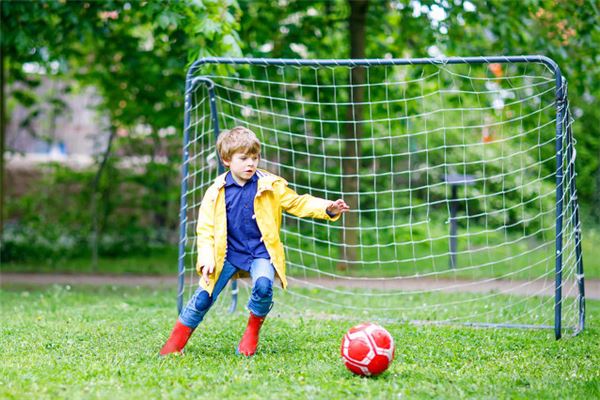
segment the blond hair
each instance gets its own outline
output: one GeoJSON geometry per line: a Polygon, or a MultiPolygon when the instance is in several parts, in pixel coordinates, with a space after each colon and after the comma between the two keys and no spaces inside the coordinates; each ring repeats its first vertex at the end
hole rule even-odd
{"type": "Polygon", "coordinates": [[[230,161],[233,155],[238,152],[253,155],[260,155],[260,143],[255,133],[249,129],[241,126],[237,126],[229,130],[224,130],[219,135],[216,143],[217,151],[221,159],[225,161],[230,161]]]}

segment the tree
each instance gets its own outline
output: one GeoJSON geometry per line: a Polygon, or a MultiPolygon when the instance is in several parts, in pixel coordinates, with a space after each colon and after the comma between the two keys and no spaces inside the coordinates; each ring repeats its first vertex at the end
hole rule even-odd
{"type": "MultiPolygon", "coordinates": [[[[241,55],[237,34],[239,10],[234,0],[210,1],[127,2],[119,1],[93,2],[66,1],[60,2],[2,2],[2,148],[4,139],[6,99],[11,96],[27,106],[32,106],[36,100],[32,93],[15,87],[14,83],[19,82],[21,87],[35,87],[40,80],[36,75],[24,73],[23,67],[26,63],[38,65],[41,70],[53,71],[57,78],[95,87],[103,99],[98,109],[110,119],[111,140],[117,131],[127,132],[141,125],[149,128],[151,164],[147,168],[162,171],[163,176],[158,176],[150,195],[159,203],[165,202],[162,185],[173,172],[172,168],[162,169],[157,164],[161,130],[171,127],[181,128],[183,95],[186,66],[196,58],[208,55],[241,55]],[[5,93],[10,83],[12,93],[5,93]]],[[[98,186],[103,167],[111,152],[109,147],[99,162],[99,170],[94,182],[98,186]]],[[[156,222],[161,225],[160,204],[154,204],[156,222]]],[[[168,153],[170,163],[179,161],[179,151],[168,153]]],[[[4,199],[0,197],[0,216],[4,199]]]]}
{"type": "MultiPolygon", "coordinates": [[[[369,0],[334,1],[310,2],[295,1],[289,2],[286,8],[267,8],[264,3],[242,3],[243,16],[241,33],[244,43],[251,45],[243,50],[251,52],[255,56],[264,56],[268,52],[268,56],[294,58],[299,56],[308,56],[316,58],[365,58],[367,46],[368,8],[369,0]],[[302,48],[296,44],[303,44],[306,49],[306,54],[301,54],[302,48]],[[270,26],[280,26],[274,33],[270,26]],[[261,15],[260,23],[255,17],[261,15]],[[263,27],[269,27],[268,31],[263,27]]],[[[350,79],[354,87],[350,93],[353,105],[347,108],[346,114],[345,137],[350,140],[346,141],[345,156],[349,158],[343,165],[344,179],[342,183],[346,200],[353,210],[358,210],[357,181],[354,177],[358,172],[359,166],[357,160],[361,153],[360,144],[363,128],[362,121],[364,93],[365,69],[358,67],[352,69],[350,79]]],[[[345,250],[344,259],[350,262],[356,259],[356,246],[358,242],[358,231],[354,229],[346,229],[344,235],[345,250]]],[[[345,218],[345,228],[357,227],[357,213],[348,213],[345,218]]],[[[345,263],[339,268],[348,268],[345,263]]]]}
{"type": "MultiPolygon", "coordinates": [[[[526,2],[437,0],[371,2],[340,0],[320,0],[309,2],[297,0],[275,1],[237,2],[225,0],[150,2],[2,2],[2,101],[3,111],[8,97],[31,105],[37,101],[29,89],[40,79],[23,71],[23,63],[33,63],[60,77],[96,87],[104,100],[99,108],[110,117],[113,135],[120,134],[113,143],[115,147],[98,159],[97,189],[109,200],[115,183],[107,179],[102,167],[111,169],[109,154],[137,151],[150,154],[152,177],[129,177],[148,189],[146,207],[154,225],[168,224],[161,209],[170,201],[164,187],[178,172],[173,168],[179,160],[180,145],[174,134],[164,138],[161,132],[179,130],[182,124],[183,83],[186,68],[191,60],[206,55],[297,58],[400,57],[427,57],[433,49],[447,56],[528,54],[535,53],[548,55],[558,62],[569,82],[572,109],[576,117],[575,135],[578,140],[578,180],[581,200],[590,204],[599,195],[600,112],[594,104],[600,95],[600,68],[595,60],[599,57],[600,35],[599,11],[596,2],[589,0],[534,0],[526,2]],[[147,133],[141,139],[130,133],[141,125],[147,133]],[[166,167],[159,160],[163,155],[169,160],[166,167]]],[[[347,121],[363,112],[356,105],[347,109],[347,121]]],[[[361,88],[352,93],[355,103],[360,103],[361,88]]],[[[359,83],[361,68],[357,68],[351,80],[359,83]]],[[[348,135],[361,136],[359,124],[348,135]]]]}
{"type": "MultiPolygon", "coordinates": [[[[356,67],[351,70],[351,83],[355,86],[351,88],[351,101],[352,105],[348,108],[346,118],[347,122],[345,136],[347,140],[345,146],[344,154],[347,158],[343,165],[344,180],[343,185],[344,190],[349,193],[346,197],[348,204],[353,211],[359,208],[357,180],[355,176],[359,173],[359,164],[358,160],[361,154],[360,140],[363,136],[363,107],[365,88],[366,72],[364,67],[356,67]]],[[[366,33],[367,13],[369,5],[368,0],[349,0],[350,12],[348,28],[350,43],[350,59],[361,59],[366,58],[366,33]]],[[[356,212],[351,212],[346,215],[344,222],[345,226],[345,260],[351,262],[356,260],[356,247],[358,243],[358,232],[355,228],[359,225],[356,212]]],[[[347,269],[351,266],[346,264],[339,267],[347,269]]]]}
{"type": "MultiPolygon", "coordinates": [[[[561,0],[540,0],[525,2],[509,2],[497,0],[470,3],[465,1],[457,5],[444,4],[447,17],[439,24],[439,29],[446,29],[448,34],[435,33],[439,43],[446,55],[461,55],[498,54],[502,55],[539,54],[549,56],[558,63],[569,86],[569,97],[571,108],[575,115],[574,134],[577,141],[577,162],[579,199],[586,204],[595,204],[600,198],[600,115],[596,104],[600,94],[600,66],[597,61],[600,54],[600,9],[594,0],[565,1],[561,0]]],[[[600,222],[600,208],[590,207],[596,222],[600,222]]],[[[427,2],[432,8],[436,2],[427,2]]]]}
{"type": "MultiPolygon", "coordinates": [[[[579,143],[577,164],[579,193],[582,203],[595,204],[600,198],[600,112],[596,106],[600,93],[600,66],[597,62],[600,52],[600,10],[595,0],[536,0],[525,2],[508,2],[500,0],[470,1],[463,0],[453,1],[423,0],[415,2],[389,1],[371,3],[366,14],[365,49],[364,55],[368,58],[395,57],[428,57],[432,48],[447,56],[510,55],[539,54],[548,56],[557,61],[569,83],[570,101],[575,118],[574,133],[579,143]]],[[[285,8],[274,6],[274,2],[243,2],[240,34],[245,54],[257,57],[347,58],[351,51],[352,42],[348,34],[352,2],[339,0],[306,2],[289,0],[285,8]]],[[[592,211],[600,222],[600,209],[593,206],[592,211]]]]}

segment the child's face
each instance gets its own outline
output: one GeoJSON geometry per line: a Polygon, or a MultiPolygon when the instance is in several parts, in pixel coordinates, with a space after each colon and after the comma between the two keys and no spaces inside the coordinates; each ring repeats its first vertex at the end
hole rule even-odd
{"type": "Polygon", "coordinates": [[[256,154],[249,154],[237,152],[232,155],[231,160],[223,160],[224,165],[229,168],[235,181],[239,184],[245,184],[255,174],[260,158],[260,156],[256,154]]]}

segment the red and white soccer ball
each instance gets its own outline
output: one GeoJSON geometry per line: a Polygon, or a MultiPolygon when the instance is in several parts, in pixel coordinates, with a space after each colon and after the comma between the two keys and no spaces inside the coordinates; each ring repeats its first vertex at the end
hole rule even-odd
{"type": "Polygon", "coordinates": [[[385,328],[373,323],[364,323],[353,327],[344,335],[341,347],[341,353],[345,366],[352,372],[359,375],[368,376],[372,376],[380,374],[388,368],[394,357],[395,346],[393,338],[385,328]]]}

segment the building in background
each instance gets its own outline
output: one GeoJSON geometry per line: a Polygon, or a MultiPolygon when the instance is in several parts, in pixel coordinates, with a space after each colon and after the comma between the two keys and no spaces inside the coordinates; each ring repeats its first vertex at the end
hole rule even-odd
{"type": "Polygon", "coordinates": [[[107,117],[101,116],[96,109],[101,99],[92,88],[88,87],[71,93],[66,93],[67,83],[53,79],[42,77],[42,83],[33,91],[39,101],[29,108],[19,105],[9,107],[6,134],[6,146],[5,163],[6,171],[5,189],[8,196],[24,194],[28,186],[40,173],[40,167],[49,162],[59,162],[74,168],[83,168],[91,166],[94,161],[94,156],[103,152],[107,146],[109,134],[107,117]]]}

